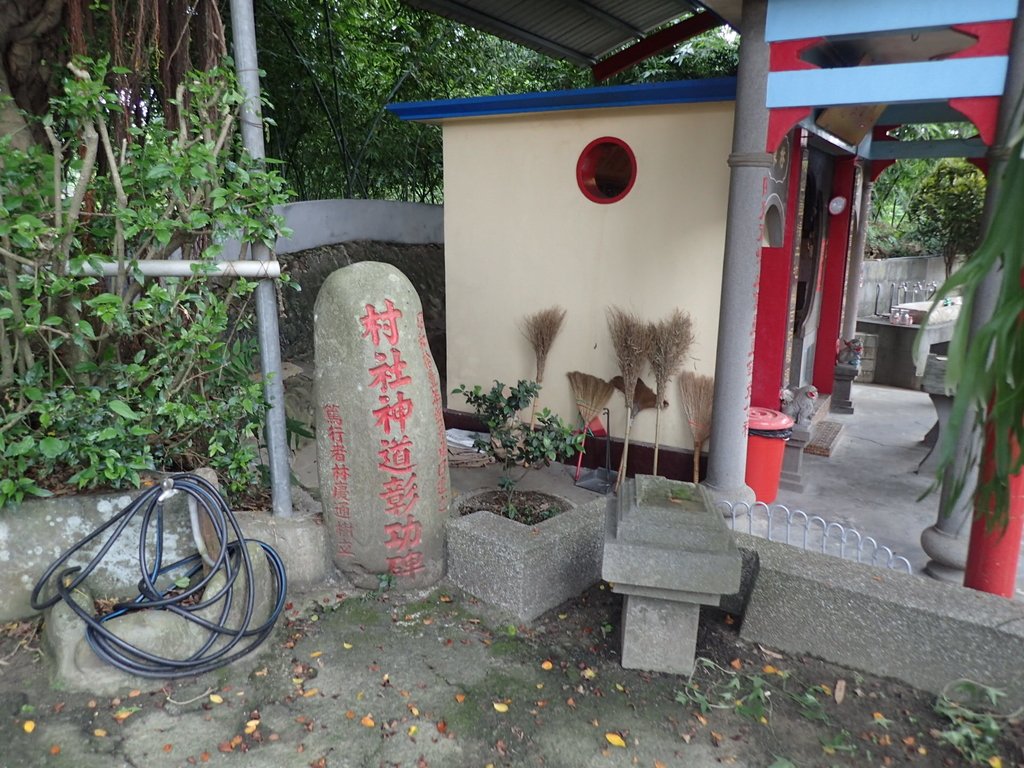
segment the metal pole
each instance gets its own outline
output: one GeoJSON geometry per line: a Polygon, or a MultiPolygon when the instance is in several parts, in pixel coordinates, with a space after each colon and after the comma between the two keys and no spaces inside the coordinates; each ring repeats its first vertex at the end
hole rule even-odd
{"type": "MultiPolygon", "coordinates": [[[[273,514],[287,517],[292,514],[289,452],[287,442],[283,381],[281,367],[277,301],[275,280],[263,279],[258,282],[256,293],[257,322],[265,398],[269,406],[266,424],[266,435],[272,495],[273,514]]],[[[251,157],[258,161],[265,157],[254,18],[251,0],[231,0],[230,7],[234,57],[238,79],[246,98],[242,106],[241,131],[244,145],[251,157]]],[[[263,243],[252,243],[251,248],[252,259],[259,261],[272,261],[270,251],[263,243]]]]}
{"type": "Polygon", "coordinates": [[[768,114],[765,103],[768,66],[768,46],[764,39],[767,0],[745,0],[741,27],[743,34],[740,58],[732,151],[729,157],[730,181],[715,371],[714,404],[711,431],[708,473],[704,484],[713,496],[731,501],[754,501],[754,493],[745,483],[747,444],[747,426],[752,382],[753,350],[766,179],[773,158],[766,150],[768,114]]]}

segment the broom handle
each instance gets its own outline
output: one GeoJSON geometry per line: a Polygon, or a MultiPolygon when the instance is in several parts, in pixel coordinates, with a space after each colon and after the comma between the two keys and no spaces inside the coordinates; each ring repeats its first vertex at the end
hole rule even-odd
{"type": "Polygon", "coordinates": [[[695,485],[699,483],[700,460],[702,444],[700,441],[696,441],[694,447],[693,479],[695,485]]]}
{"type": "Polygon", "coordinates": [[[619,470],[616,480],[615,491],[618,492],[626,472],[628,450],[632,419],[631,408],[627,407],[627,419],[624,436],[623,449],[619,470]]]}
{"type": "Polygon", "coordinates": [[[660,440],[660,428],[661,408],[656,405],[656,420],[655,429],[654,450],[652,475],[657,476],[658,474],[658,467],[660,440]]]}

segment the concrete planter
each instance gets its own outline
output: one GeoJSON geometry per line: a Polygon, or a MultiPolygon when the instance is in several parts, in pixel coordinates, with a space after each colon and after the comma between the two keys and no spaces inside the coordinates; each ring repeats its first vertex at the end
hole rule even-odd
{"type": "Polygon", "coordinates": [[[479,511],[449,521],[447,527],[447,554],[448,578],[458,587],[484,601],[508,612],[521,622],[530,621],[578,594],[600,580],[606,499],[600,498],[564,512],[535,526],[521,524],[487,511],[479,511]]]}

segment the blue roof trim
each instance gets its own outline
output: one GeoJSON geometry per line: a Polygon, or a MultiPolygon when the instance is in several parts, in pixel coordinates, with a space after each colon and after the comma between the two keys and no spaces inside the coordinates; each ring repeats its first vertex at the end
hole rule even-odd
{"type": "Polygon", "coordinates": [[[736,77],[633,85],[613,86],[596,88],[431,101],[409,102],[389,104],[386,108],[402,120],[427,121],[473,117],[616,107],[623,107],[736,100],[736,77]]]}

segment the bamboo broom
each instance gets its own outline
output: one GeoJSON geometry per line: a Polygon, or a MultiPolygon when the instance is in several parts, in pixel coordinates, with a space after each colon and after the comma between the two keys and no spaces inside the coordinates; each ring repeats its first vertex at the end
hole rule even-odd
{"type": "Polygon", "coordinates": [[[652,344],[648,357],[656,383],[655,391],[657,408],[656,415],[653,465],[652,474],[657,476],[660,442],[660,420],[669,379],[678,372],[694,339],[691,318],[685,313],[676,308],[669,317],[660,321],[652,327],[652,344]]]}
{"type": "MultiPolygon", "coordinates": [[[[554,306],[526,316],[523,320],[521,330],[534,350],[536,363],[536,375],[535,380],[539,386],[543,383],[544,372],[547,358],[554,341],[561,329],[566,313],[565,308],[554,306]]],[[[534,425],[538,396],[533,402],[531,410],[530,421],[531,430],[534,425]]]]}
{"type": "Polygon", "coordinates": [[[684,370],[679,377],[679,384],[684,412],[693,435],[694,449],[693,482],[698,484],[701,452],[702,446],[710,436],[714,390],[714,381],[713,377],[684,370]]]}
{"type": "Polygon", "coordinates": [[[648,356],[651,344],[650,325],[639,318],[616,307],[610,307],[607,311],[607,319],[612,343],[623,380],[623,389],[627,415],[622,454],[615,490],[618,491],[626,471],[630,431],[633,417],[632,412],[637,381],[648,356]]]}
{"type": "Polygon", "coordinates": [[[585,430],[594,419],[599,416],[609,401],[615,389],[612,383],[595,376],[577,371],[567,373],[572,392],[585,430]]]}

